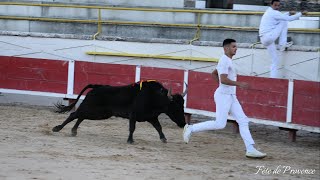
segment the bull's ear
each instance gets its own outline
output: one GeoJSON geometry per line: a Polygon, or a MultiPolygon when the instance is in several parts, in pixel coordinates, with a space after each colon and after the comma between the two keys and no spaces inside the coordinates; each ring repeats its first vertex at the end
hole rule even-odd
{"type": "Polygon", "coordinates": [[[168,91],[168,94],[167,95],[170,100],[172,100],[173,99],[171,91],[172,91],[172,87],[170,87],[168,91]]]}
{"type": "Polygon", "coordinates": [[[186,87],[185,91],[180,95],[183,97],[187,94],[188,90],[188,85],[189,84],[185,83],[186,87]]]}

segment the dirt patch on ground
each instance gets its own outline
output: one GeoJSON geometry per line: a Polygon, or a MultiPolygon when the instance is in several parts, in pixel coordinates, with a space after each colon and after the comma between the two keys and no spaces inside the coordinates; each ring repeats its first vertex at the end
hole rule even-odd
{"type": "Polygon", "coordinates": [[[244,155],[244,145],[239,134],[233,134],[230,123],[224,130],[206,132],[194,134],[189,144],[183,144],[182,139],[182,129],[178,128],[167,116],[160,116],[160,122],[168,141],[167,145],[161,142],[155,129],[148,123],[138,123],[134,136],[135,144],[131,145],[126,143],[128,132],[128,121],[120,118],[113,118],[103,121],[84,121],[80,126],[77,137],[71,137],[71,128],[74,122],[68,125],[58,133],[53,133],[51,129],[65,120],[68,114],[56,114],[48,107],[0,105],[0,179],[117,179],[121,180],[128,179],[220,179],[318,179],[320,175],[320,147],[319,134],[302,131],[298,131],[297,142],[293,143],[289,142],[286,132],[275,127],[251,124],[251,131],[258,147],[268,154],[267,158],[260,160],[247,159],[244,155]],[[314,174],[306,175],[291,171],[284,172],[286,166],[294,170],[315,170],[314,174]],[[268,168],[264,173],[258,171],[258,166],[268,168]]]}

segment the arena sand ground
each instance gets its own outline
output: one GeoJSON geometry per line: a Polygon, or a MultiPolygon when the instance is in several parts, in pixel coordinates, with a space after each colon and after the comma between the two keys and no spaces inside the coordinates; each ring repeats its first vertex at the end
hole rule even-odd
{"type": "Polygon", "coordinates": [[[270,126],[251,124],[251,131],[259,148],[268,153],[268,157],[261,160],[247,159],[244,155],[244,146],[239,134],[233,134],[230,124],[223,130],[200,133],[192,136],[190,144],[183,144],[181,135],[183,130],[178,127],[164,115],[159,118],[168,141],[165,145],[159,139],[156,130],[148,123],[138,123],[134,136],[136,142],[133,146],[126,143],[128,132],[128,120],[119,118],[113,118],[103,121],[84,121],[80,126],[77,137],[71,137],[71,128],[75,122],[69,124],[60,133],[52,133],[51,128],[65,120],[68,114],[56,114],[51,107],[2,105],[0,107],[0,179],[10,180],[29,179],[65,179],[69,180],[76,179],[116,179],[120,180],[129,179],[181,179],[185,180],[210,179],[256,179],[270,179],[274,180],[281,179],[318,179],[320,168],[320,138],[319,134],[302,131],[298,132],[297,142],[293,143],[288,140],[286,132],[270,126]],[[293,170],[314,170],[314,174],[294,174],[288,171],[284,172],[285,165],[293,170]],[[264,173],[258,171],[258,167],[264,167],[264,173]]]}

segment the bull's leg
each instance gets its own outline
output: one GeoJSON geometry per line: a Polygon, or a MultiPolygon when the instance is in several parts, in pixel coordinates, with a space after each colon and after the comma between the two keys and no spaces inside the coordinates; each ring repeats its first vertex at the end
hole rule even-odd
{"type": "Polygon", "coordinates": [[[136,121],[131,119],[130,118],[129,125],[129,136],[127,142],[127,143],[131,144],[134,143],[133,137],[133,133],[134,133],[136,125],[136,121]]]}
{"type": "Polygon", "coordinates": [[[159,119],[157,119],[149,121],[158,132],[159,134],[160,140],[164,143],[168,142],[167,141],[167,140],[164,134],[163,134],[161,125],[158,120],[159,119]]]}
{"type": "Polygon", "coordinates": [[[60,125],[56,126],[51,130],[54,132],[58,132],[67,124],[77,118],[76,112],[72,112],[74,113],[71,113],[67,119],[60,125]]]}
{"type": "Polygon", "coordinates": [[[81,119],[79,118],[76,123],[71,130],[71,134],[72,136],[76,136],[77,134],[77,130],[80,124],[84,119],[81,119]]]}

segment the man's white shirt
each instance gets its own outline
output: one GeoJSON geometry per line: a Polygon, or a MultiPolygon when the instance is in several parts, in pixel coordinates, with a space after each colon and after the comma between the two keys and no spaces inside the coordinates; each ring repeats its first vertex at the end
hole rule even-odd
{"type": "Polygon", "coordinates": [[[281,13],[280,11],[272,9],[270,6],[266,11],[262,17],[259,29],[259,36],[263,36],[265,34],[270,32],[277,27],[275,26],[277,25],[281,22],[279,21],[291,21],[299,19],[300,16],[301,18],[301,12],[297,13],[294,15],[290,16],[288,12],[286,13],[281,13]]]}
{"type": "Polygon", "coordinates": [[[218,64],[216,68],[218,72],[219,80],[219,86],[216,91],[217,92],[225,94],[236,94],[236,86],[232,86],[223,84],[221,82],[220,75],[223,74],[227,74],[227,78],[233,81],[236,81],[237,77],[236,69],[233,64],[232,59],[225,55],[223,55],[219,60],[218,64]]]}

